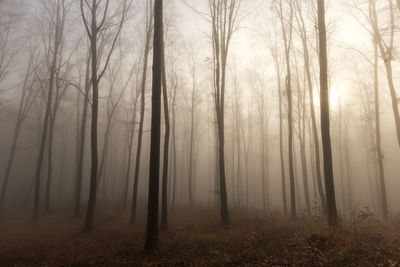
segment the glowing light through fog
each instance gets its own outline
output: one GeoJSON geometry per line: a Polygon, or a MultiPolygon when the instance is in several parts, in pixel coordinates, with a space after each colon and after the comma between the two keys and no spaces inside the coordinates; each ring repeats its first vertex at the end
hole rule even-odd
{"type": "MultiPolygon", "coordinates": [[[[336,86],[331,86],[329,90],[329,100],[330,110],[335,111],[339,108],[340,104],[341,101],[340,101],[338,89],[336,86]]],[[[319,109],[320,105],[320,102],[319,93],[315,94],[315,91],[313,96],[314,100],[314,105],[318,107],[319,109]]],[[[343,91],[340,93],[343,95],[343,91]]],[[[342,97],[341,96],[343,102],[343,96],[342,97]]]]}

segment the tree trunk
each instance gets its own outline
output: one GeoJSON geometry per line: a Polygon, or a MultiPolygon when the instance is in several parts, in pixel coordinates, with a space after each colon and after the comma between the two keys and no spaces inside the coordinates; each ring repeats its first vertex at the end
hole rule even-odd
{"type": "Polygon", "coordinates": [[[173,162],[173,172],[172,201],[172,208],[176,208],[176,187],[177,173],[176,169],[177,165],[176,156],[177,155],[176,150],[176,107],[175,103],[176,99],[176,92],[177,88],[175,86],[174,90],[172,104],[172,117],[173,123],[172,130],[172,134],[173,162]]]}
{"type": "Polygon", "coordinates": [[[307,40],[307,32],[305,28],[305,24],[301,10],[301,7],[297,1],[297,6],[299,14],[299,26],[301,29],[301,34],[303,50],[304,64],[306,75],[309,94],[310,109],[312,125],[312,129],[314,142],[315,164],[315,168],[318,190],[323,213],[327,213],[326,201],[322,183],[323,178],[322,177],[321,172],[319,140],[317,127],[315,114],[314,99],[314,91],[313,91],[311,74],[310,65],[310,60],[308,47],[307,40]]]}
{"type": "Polygon", "coordinates": [[[162,230],[167,228],[168,208],[168,198],[167,194],[168,188],[168,177],[169,155],[169,148],[170,128],[170,124],[168,102],[168,98],[166,77],[165,60],[165,56],[164,43],[162,46],[162,74],[161,72],[162,78],[162,90],[164,108],[165,128],[164,146],[163,157],[163,162],[162,185],[162,209],[161,226],[162,230]]]}
{"type": "Polygon", "coordinates": [[[282,183],[282,193],[284,209],[284,214],[287,215],[287,207],[286,190],[285,165],[284,161],[283,148],[283,122],[282,101],[282,96],[280,80],[278,85],[279,91],[278,93],[279,97],[279,136],[280,156],[281,177],[282,183]]]}
{"type": "Polygon", "coordinates": [[[191,112],[190,117],[191,115],[190,129],[189,158],[189,162],[188,185],[189,199],[190,207],[193,207],[194,205],[193,183],[193,159],[194,133],[194,108],[195,102],[194,104],[195,84],[195,77],[193,77],[193,83],[191,99],[191,112]]]}
{"type": "Polygon", "coordinates": [[[93,224],[97,191],[97,187],[98,158],[98,142],[97,138],[98,126],[98,98],[99,82],[97,70],[97,38],[98,34],[97,29],[96,14],[96,10],[93,6],[91,17],[92,15],[90,44],[91,46],[91,52],[92,90],[92,107],[91,130],[91,163],[90,182],[90,186],[89,197],[86,216],[84,227],[84,231],[88,232],[93,229],[93,224]]]}
{"type": "Polygon", "coordinates": [[[146,233],[145,250],[150,251],[157,250],[159,241],[158,220],[159,184],[160,146],[160,132],[161,110],[162,65],[163,47],[163,0],[155,0],[154,11],[154,24],[153,55],[152,100],[151,132],[150,155],[149,182],[148,204],[147,217],[146,233]]]}
{"type": "Polygon", "coordinates": [[[146,93],[145,95],[147,73],[148,59],[149,54],[150,50],[151,32],[151,22],[152,18],[150,17],[147,25],[146,26],[146,40],[145,44],[144,57],[141,88],[141,105],[139,126],[138,135],[138,140],[136,153],[135,168],[133,190],[131,211],[130,224],[135,224],[136,220],[137,196],[138,185],[139,179],[139,175],[141,155],[141,151],[143,132],[144,121],[145,111],[145,101],[146,93]]]}
{"type": "Polygon", "coordinates": [[[375,132],[376,142],[376,149],[377,159],[379,174],[381,202],[382,208],[381,206],[383,217],[386,224],[387,221],[387,215],[388,211],[387,206],[387,199],[385,181],[384,169],[383,162],[383,155],[381,145],[380,121],[380,109],[379,98],[378,75],[378,58],[377,45],[375,40],[374,45],[374,83],[375,117],[375,121],[376,125],[375,129],[376,133],[375,132]]]}
{"type": "Polygon", "coordinates": [[[319,38],[320,60],[320,96],[321,118],[321,129],[323,149],[325,182],[325,186],[327,201],[327,206],[329,222],[331,224],[337,224],[337,214],[334,185],[333,174],[332,161],[331,140],[330,136],[329,113],[329,102],[328,81],[327,77],[328,73],[327,56],[326,40],[325,9],[324,0],[318,0],[318,20],[319,38]]]}
{"type": "Polygon", "coordinates": [[[83,170],[84,156],[85,147],[86,127],[87,115],[89,103],[90,77],[90,66],[91,54],[90,52],[87,61],[85,80],[85,90],[82,115],[80,130],[78,160],[78,164],[77,166],[75,182],[76,182],[75,195],[74,217],[77,218],[80,216],[81,197],[82,183],[83,170]]]}
{"type": "Polygon", "coordinates": [[[308,175],[307,164],[306,154],[305,137],[305,127],[306,129],[305,120],[306,113],[305,106],[305,91],[303,97],[302,110],[303,108],[302,117],[302,128],[298,130],[303,132],[301,133],[300,143],[301,162],[302,168],[302,174],[304,182],[304,191],[306,204],[306,208],[307,216],[311,216],[310,198],[309,195],[308,175]]]}
{"type": "Polygon", "coordinates": [[[19,136],[21,125],[20,119],[18,117],[14,131],[13,139],[11,148],[5,173],[3,182],[2,187],[0,199],[0,216],[3,211],[5,199],[6,192],[8,184],[12,166],[15,154],[17,143],[18,138],[19,136]]]}
{"type": "Polygon", "coordinates": [[[50,197],[52,181],[52,168],[53,162],[52,164],[53,154],[52,156],[53,144],[54,129],[55,121],[55,114],[54,110],[53,110],[50,115],[49,131],[48,144],[48,162],[47,171],[48,171],[45,195],[45,210],[46,212],[50,212],[50,197]]]}
{"type": "Polygon", "coordinates": [[[129,129],[128,144],[128,153],[127,166],[125,178],[125,183],[123,197],[123,209],[125,210],[127,205],[128,199],[128,194],[129,180],[131,167],[132,155],[132,149],[133,145],[135,128],[136,118],[136,113],[137,101],[138,97],[135,97],[133,108],[133,114],[131,126],[129,129]]]}
{"type": "Polygon", "coordinates": [[[288,142],[289,164],[290,192],[291,192],[291,216],[296,218],[296,209],[295,186],[295,182],[293,166],[293,133],[292,110],[292,90],[291,81],[290,58],[290,51],[292,39],[292,24],[293,10],[290,2],[290,10],[289,31],[287,32],[285,28],[285,24],[283,16],[283,10],[282,1],[280,0],[279,3],[279,17],[281,22],[282,34],[284,42],[285,49],[286,69],[287,73],[286,74],[285,84],[286,88],[288,104],[288,142]],[[289,36],[286,35],[289,34],[289,36]]]}
{"type": "Polygon", "coordinates": [[[59,28],[60,18],[60,8],[58,5],[57,10],[57,22],[55,34],[54,39],[54,51],[52,57],[52,63],[50,67],[50,74],[48,92],[45,115],[44,120],[43,127],[41,135],[39,154],[37,161],[36,169],[35,174],[35,184],[34,207],[32,220],[36,220],[39,214],[40,192],[40,182],[42,166],[44,155],[48,129],[49,125],[49,121],[52,104],[52,96],[56,73],[58,52],[61,42],[61,33],[59,28]]]}

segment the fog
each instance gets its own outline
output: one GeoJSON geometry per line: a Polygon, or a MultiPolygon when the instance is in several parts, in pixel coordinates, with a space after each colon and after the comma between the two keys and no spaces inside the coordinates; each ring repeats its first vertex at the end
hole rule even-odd
{"type": "Polygon", "coordinates": [[[0,182],[1,189],[0,210],[1,220],[18,217],[35,221],[57,214],[76,218],[86,231],[94,230],[107,214],[124,214],[126,224],[135,224],[137,212],[139,217],[151,210],[158,214],[153,221],[148,214],[147,231],[154,225],[166,226],[168,216],[178,210],[203,209],[221,213],[222,224],[236,224],[227,212],[243,211],[262,216],[304,217],[325,216],[349,222],[360,211],[366,212],[384,224],[399,220],[400,122],[398,107],[399,47],[400,5],[394,1],[357,0],[325,1],[325,17],[327,58],[323,58],[317,2],[309,0],[227,1],[164,0],[161,33],[155,40],[158,24],[154,24],[154,1],[143,0],[93,1],[51,0],[1,0],[0,5],[0,182]],[[321,86],[324,82],[321,64],[325,60],[327,64],[327,102],[325,106],[321,86]],[[332,158],[333,185],[328,177],[329,154],[332,158]],[[327,151],[328,138],[331,154],[327,151]]]}

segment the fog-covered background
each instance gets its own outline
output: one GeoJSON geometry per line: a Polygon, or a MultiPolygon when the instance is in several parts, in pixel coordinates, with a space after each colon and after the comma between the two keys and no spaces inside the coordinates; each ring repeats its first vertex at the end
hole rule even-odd
{"type": "MultiPolygon", "coordinates": [[[[242,1],[238,10],[227,58],[225,104],[225,165],[229,207],[255,209],[267,212],[284,212],[280,150],[280,119],[282,123],[282,152],[284,164],[287,206],[290,210],[290,196],[288,162],[288,113],[285,49],[282,30],[284,25],[286,37],[291,36],[290,59],[293,116],[294,170],[297,213],[307,214],[306,190],[309,196],[311,213],[317,214],[321,208],[317,179],[309,90],[301,36],[306,32],[317,129],[320,137],[318,37],[316,1],[303,0],[283,1],[242,1]],[[282,20],[279,15],[280,2],[282,6],[282,20]],[[282,109],[281,118],[279,110],[280,100],[282,109]]],[[[77,194],[77,174],[86,86],[90,77],[88,37],[83,23],[79,1],[1,0],[0,5],[0,181],[3,192],[2,210],[6,215],[33,210],[37,165],[47,101],[54,42],[57,3],[63,2],[65,19],[56,65],[50,117],[48,130],[40,178],[40,212],[45,212],[47,201],[49,210],[73,213],[77,194]],[[52,138],[51,157],[47,156],[52,138]],[[51,183],[47,183],[50,168],[51,183]],[[5,184],[8,165],[10,170],[5,184]]],[[[376,132],[376,106],[374,90],[374,40],[382,44],[377,46],[380,129],[380,136],[388,210],[391,217],[399,213],[400,155],[386,65],[391,64],[396,106],[400,73],[398,48],[399,44],[400,6],[394,1],[355,1],[330,1],[326,2],[331,129],[336,200],[340,215],[349,216],[355,206],[368,207],[378,215],[382,214],[382,181],[379,173],[376,132]],[[375,2],[378,22],[377,35],[371,24],[371,5],[375,2]]],[[[113,50],[99,86],[98,154],[99,166],[97,209],[101,212],[103,208],[131,208],[135,170],[138,166],[138,205],[143,208],[147,204],[151,115],[152,34],[150,30],[149,50],[146,79],[143,74],[145,57],[146,29],[152,30],[151,0],[132,0],[114,46],[113,42],[123,11],[122,0],[110,2],[106,24],[99,41],[99,69],[106,65],[108,52],[113,50]],[[136,167],[141,101],[141,87],[145,85],[145,106],[140,164],[136,167]]],[[[170,207],[195,206],[217,206],[219,201],[215,105],[214,99],[213,52],[208,1],[191,1],[169,0],[164,3],[165,64],[171,132],[169,149],[168,200],[170,207]]],[[[91,104],[90,99],[87,114],[80,208],[79,213],[84,214],[89,196],[91,104]]],[[[322,178],[323,180],[322,145],[319,139],[322,178]]],[[[162,141],[165,123],[162,115],[162,141]]]]}

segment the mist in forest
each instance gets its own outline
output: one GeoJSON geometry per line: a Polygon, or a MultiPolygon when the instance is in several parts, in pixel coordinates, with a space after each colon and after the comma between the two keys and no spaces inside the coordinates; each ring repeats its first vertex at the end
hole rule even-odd
{"type": "Polygon", "coordinates": [[[354,222],[360,213],[386,226],[399,221],[400,125],[398,86],[400,82],[399,47],[400,2],[391,0],[263,0],[252,1],[244,0],[154,0],[0,0],[0,227],[9,220],[22,220],[26,225],[43,222],[50,216],[70,219],[85,232],[96,230],[107,218],[118,217],[127,225],[139,225],[142,232],[146,229],[145,250],[159,248],[159,230],[174,227],[168,222],[193,211],[210,212],[218,225],[234,225],[238,214],[267,218],[326,218],[330,226],[354,222]]]}

